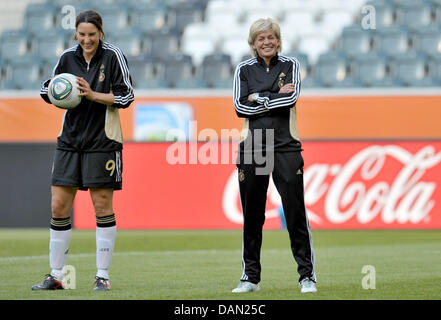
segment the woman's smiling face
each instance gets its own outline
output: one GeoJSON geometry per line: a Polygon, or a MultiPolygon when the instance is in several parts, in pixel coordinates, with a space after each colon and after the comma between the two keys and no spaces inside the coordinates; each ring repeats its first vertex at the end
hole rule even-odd
{"type": "Polygon", "coordinates": [[[252,46],[257,52],[259,56],[265,60],[269,60],[277,54],[280,43],[280,41],[277,37],[275,33],[271,28],[269,30],[261,32],[257,35],[254,41],[252,46]]]}
{"type": "Polygon", "coordinates": [[[99,44],[100,36],[101,38],[101,33],[95,25],[91,23],[83,22],[77,26],[76,35],[77,40],[80,46],[82,47],[84,55],[89,58],[93,57],[97,50],[99,44]]]}

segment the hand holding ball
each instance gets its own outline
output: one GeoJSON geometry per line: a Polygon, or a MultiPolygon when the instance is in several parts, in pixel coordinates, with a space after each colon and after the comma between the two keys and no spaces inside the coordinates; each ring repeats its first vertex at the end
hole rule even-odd
{"type": "Polygon", "coordinates": [[[50,82],[48,88],[48,96],[51,103],[57,107],[64,109],[72,109],[76,107],[81,102],[82,96],[78,96],[81,92],[77,87],[77,78],[73,74],[67,73],[63,73],[55,76],[50,82]]]}

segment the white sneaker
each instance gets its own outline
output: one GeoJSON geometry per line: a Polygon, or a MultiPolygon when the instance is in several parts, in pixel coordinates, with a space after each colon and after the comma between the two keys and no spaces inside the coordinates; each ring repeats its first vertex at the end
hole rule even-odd
{"type": "Polygon", "coordinates": [[[260,290],[259,284],[254,284],[250,282],[245,281],[241,281],[237,287],[238,288],[233,289],[232,292],[235,293],[251,292],[260,290]]]}
{"type": "Polygon", "coordinates": [[[318,291],[314,282],[308,278],[304,278],[299,284],[301,288],[301,293],[313,293],[318,291]]]}

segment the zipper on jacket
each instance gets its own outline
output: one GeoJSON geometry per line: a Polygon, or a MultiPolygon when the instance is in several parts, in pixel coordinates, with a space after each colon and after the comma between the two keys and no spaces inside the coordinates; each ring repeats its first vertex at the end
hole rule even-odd
{"type": "Polygon", "coordinates": [[[91,61],[87,62],[87,73],[89,70],[90,62],[91,61]]]}
{"type": "Polygon", "coordinates": [[[269,73],[270,70],[269,67],[266,67],[266,73],[269,73]]]}

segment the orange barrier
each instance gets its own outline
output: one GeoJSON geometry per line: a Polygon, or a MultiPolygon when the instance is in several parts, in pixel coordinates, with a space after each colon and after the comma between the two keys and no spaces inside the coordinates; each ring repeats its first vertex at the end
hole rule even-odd
{"type": "MultiPolygon", "coordinates": [[[[394,96],[346,96],[342,95],[334,96],[316,96],[306,95],[301,97],[298,103],[298,126],[301,139],[361,139],[378,138],[383,139],[430,138],[441,138],[441,96],[436,95],[394,96]]],[[[64,111],[54,107],[37,98],[0,98],[0,141],[20,142],[25,141],[55,141],[60,130],[61,122],[64,111]]],[[[169,96],[165,96],[152,97],[138,96],[130,108],[120,111],[121,122],[125,141],[132,141],[134,137],[134,110],[136,106],[143,103],[164,102],[185,102],[192,106],[199,131],[207,128],[214,129],[220,137],[221,129],[241,129],[243,120],[236,117],[231,96],[169,96]]]]}
{"type": "Polygon", "coordinates": [[[7,142],[50,142],[55,141],[61,128],[62,118],[64,111],[56,108],[46,103],[42,99],[32,98],[24,98],[4,99],[0,99],[0,141],[7,142]]]}

